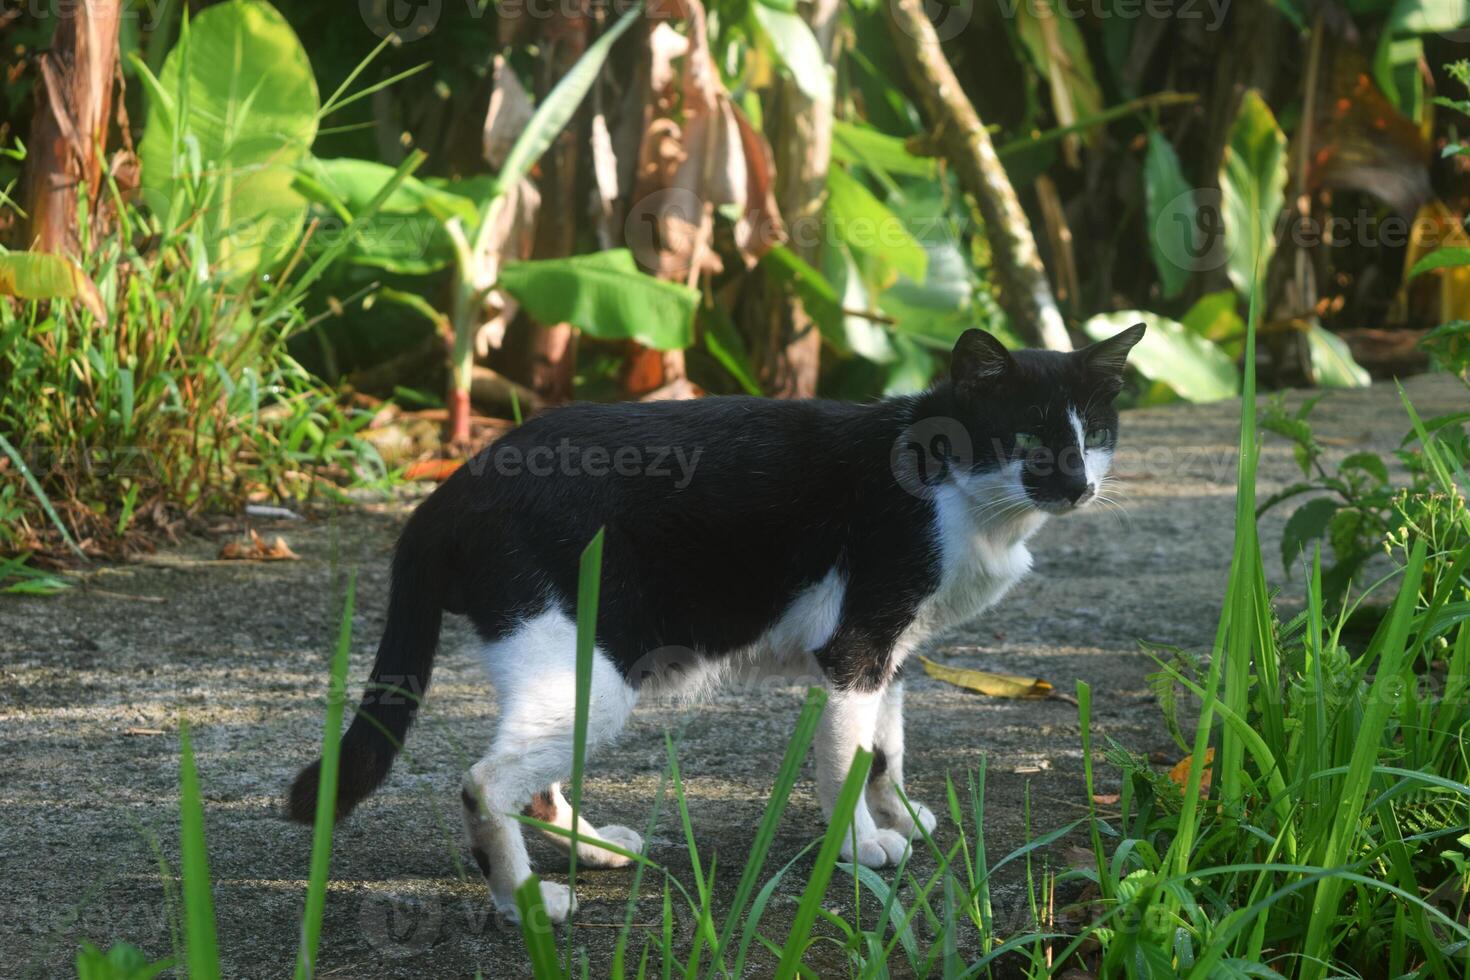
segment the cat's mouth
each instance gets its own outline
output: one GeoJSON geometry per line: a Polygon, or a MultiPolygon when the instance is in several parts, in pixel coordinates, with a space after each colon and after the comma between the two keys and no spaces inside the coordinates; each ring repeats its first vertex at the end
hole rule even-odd
{"type": "Polygon", "coordinates": [[[1051,496],[1044,498],[1032,498],[1033,503],[1037,510],[1050,515],[1061,515],[1073,512],[1085,506],[1096,497],[1096,486],[1090,483],[1074,492],[1076,496],[1051,496]]]}

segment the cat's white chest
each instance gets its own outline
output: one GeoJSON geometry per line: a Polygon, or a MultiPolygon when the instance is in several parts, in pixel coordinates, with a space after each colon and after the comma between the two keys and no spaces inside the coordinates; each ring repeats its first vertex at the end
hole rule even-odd
{"type": "Polygon", "coordinates": [[[967,623],[1001,600],[1031,569],[1032,557],[1026,542],[1045,520],[1041,514],[1028,515],[1019,521],[996,526],[977,525],[966,502],[956,494],[940,496],[937,502],[935,531],[940,570],[938,587],[922,604],[900,644],[911,649],[934,634],[967,623]]]}

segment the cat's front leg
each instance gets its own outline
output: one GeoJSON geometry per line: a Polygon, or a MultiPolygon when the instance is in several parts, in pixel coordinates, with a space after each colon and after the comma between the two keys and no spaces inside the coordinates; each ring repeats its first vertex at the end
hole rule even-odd
{"type": "Polygon", "coordinates": [[[875,756],[866,792],[869,808],[878,826],[893,830],[907,837],[912,837],[920,825],[925,833],[933,833],[937,820],[928,808],[914,799],[899,796],[904,789],[904,744],[903,711],[904,686],[902,679],[894,679],[885,691],[879,709],[874,746],[875,756]]]}
{"type": "MultiPolygon", "coordinates": [[[[855,752],[860,748],[872,751],[884,695],[882,690],[868,692],[839,689],[833,689],[817,733],[816,752],[818,795],[825,815],[829,821],[833,818],[840,789],[849,772],[855,752]]],[[[875,869],[895,864],[901,860],[908,846],[907,837],[895,831],[877,826],[865,793],[858,797],[851,826],[843,841],[841,857],[875,869]]]]}

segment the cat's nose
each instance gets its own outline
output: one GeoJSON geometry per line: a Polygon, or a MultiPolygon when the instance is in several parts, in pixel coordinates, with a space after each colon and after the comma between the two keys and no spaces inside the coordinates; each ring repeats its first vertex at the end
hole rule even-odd
{"type": "Polygon", "coordinates": [[[1086,502],[1094,496],[1096,491],[1095,484],[1090,482],[1075,489],[1071,497],[1071,503],[1075,506],[1079,506],[1086,502]]]}

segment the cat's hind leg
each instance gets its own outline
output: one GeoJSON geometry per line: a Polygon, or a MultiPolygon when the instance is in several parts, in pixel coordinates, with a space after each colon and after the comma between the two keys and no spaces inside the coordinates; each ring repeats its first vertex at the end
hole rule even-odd
{"type": "MultiPolygon", "coordinates": [[[[584,815],[578,826],[578,862],[583,866],[597,868],[613,868],[625,866],[632,862],[631,858],[588,842],[586,838],[602,841],[635,854],[641,852],[643,845],[642,836],[630,828],[619,825],[593,826],[584,815]]],[[[526,815],[565,830],[571,830],[573,809],[562,793],[560,785],[553,783],[550,787],[535,794],[524,811],[526,815]]],[[[543,831],[544,835],[563,851],[570,852],[570,837],[550,831],[543,831]]]]}
{"type": "MultiPolygon", "coordinates": [[[[518,919],[513,892],[532,872],[517,815],[544,789],[571,776],[575,711],[575,624],[561,611],[550,610],[522,623],[513,633],[485,647],[485,661],[499,699],[500,721],[487,754],[467,772],[461,794],[472,855],[487,881],[495,908],[510,919],[518,919]]],[[[623,728],[638,697],[609,659],[600,651],[594,654],[586,742],[588,758],[623,728]]],[[[568,885],[542,882],[540,886],[548,917],[554,922],[563,922],[573,909],[568,885]]]]}
{"type": "Polygon", "coordinates": [[[874,740],[875,756],[866,790],[868,805],[878,826],[896,831],[906,837],[914,835],[919,824],[925,832],[933,832],[937,821],[930,809],[909,797],[907,808],[900,793],[904,788],[904,744],[903,711],[904,687],[901,677],[892,681],[884,692],[878,711],[874,740]]]}

